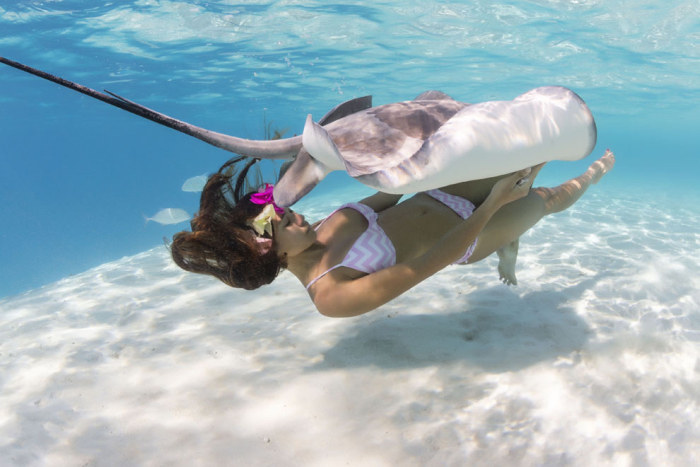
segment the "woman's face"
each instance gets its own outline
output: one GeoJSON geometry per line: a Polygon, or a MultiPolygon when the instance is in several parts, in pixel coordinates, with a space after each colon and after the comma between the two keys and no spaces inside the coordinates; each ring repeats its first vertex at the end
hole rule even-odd
{"type": "Polygon", "coordinates": [[[278,252],[281,254],[287,253],[288,258],[297,255],[309,248],[316,240],[316,232],[304,218],[303,216],[285,207],[283,216],[276,215],[272,220],[273,230],[278,252]]]}

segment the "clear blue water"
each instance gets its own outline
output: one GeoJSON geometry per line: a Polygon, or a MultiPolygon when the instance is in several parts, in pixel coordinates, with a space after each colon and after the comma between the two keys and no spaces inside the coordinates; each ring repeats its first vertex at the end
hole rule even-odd
{"type": "MultiPolygon", "coordinates": [[[[695,204],[700,196],[697,180],[700,118],[700,4],[696,1],[627,1],[577,0],[430,2],[363,1],[344,4],[315,1],[207,1],[128,0],[100,3],[72,0],[0,0],[0,55],[100,90],[105,88],[167,114],[210,129],[250,138],[264,137],[263,118],[292,133],[300,133],[306,113],[319,117],[342,100],[372,93],[375,104],[409,99],[426,89],[439,89],[463,101],[508,99],[538,85],[557,84],[572,88],[586,100],[598,121],[599,139],[594,155],[611,146],[618,156],[618,166],[606,182],[605,194],[664,201],[670,211],[695,204]]],[[[179,190],[185,179],[215,170],[230,155],[198,141],[11,68],[0,65],[0,297],[20,293],[99,264],[153,247],[186,225],[165,226],[143,220],[166,206],[196,211],[198,196],[179,190]]],[[[545,182],[573,175],[591,161],[554,164],[544,174],[545,182]]],[[[312,193],[318,197],[352,181],[336,175],[312,193]]]]}

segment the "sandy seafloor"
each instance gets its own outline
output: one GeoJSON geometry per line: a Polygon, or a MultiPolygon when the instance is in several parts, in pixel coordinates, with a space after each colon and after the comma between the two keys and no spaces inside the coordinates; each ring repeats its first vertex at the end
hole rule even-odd
{"type": "Polygon", "coordinates": [[[0,300],[0,451],[3,465],[89,466],[162,465],[318,466],[527,465],[700,465],[700,254],[700,224],[697,206],[624,193],[613,198],[604,190],[589,192],[573,209],[544,220],[522,238],[517,289],[498,283],[495,257],[470,267],[450,267],[377,311],[355,319],[333,320],[317,314],[304,290],[290,273],[283,273],[273,285],[249,292],[230,289],[209,278],[184,273],[171,264],[164,246],[112,262],[21,295],[0,300]]]}

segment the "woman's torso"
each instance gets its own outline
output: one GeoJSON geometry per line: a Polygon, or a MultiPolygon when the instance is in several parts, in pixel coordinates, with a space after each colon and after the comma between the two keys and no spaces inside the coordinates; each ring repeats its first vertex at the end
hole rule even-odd
{"type": "MultiPolygon", "coordinates": [[[[377,223],[387,236],[395,248],[397,263],[405,262],[423,254],[437,243],[444,234],[463,220],[453,210],[422,192],[400,203],[378,213],[377,223]]],[[[321,273],[342,263],[351,249],[368,228],[369,222],[361,212],[351,208],[346,208],[335,212],[319,226],[316,240],[327,247],[316,269],[321,273]]],[[[348,279],[359,278],[367,273],[348,267],[339,267],[337,273],[348,279]]]]}

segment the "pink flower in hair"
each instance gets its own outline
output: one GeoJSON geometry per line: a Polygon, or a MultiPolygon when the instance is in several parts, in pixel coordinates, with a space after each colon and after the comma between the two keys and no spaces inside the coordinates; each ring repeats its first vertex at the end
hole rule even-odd
{"type": "Polygon", "coordinates": [[[268,183],[256,193],[251,195],[250,200],[253,204],[261,205],[268,204],[272,205],[276,213],[280,216],[284,214],[284,210],[278,206],[276,204],[274,200],[273,195],[274,186],[268,183]]]}

